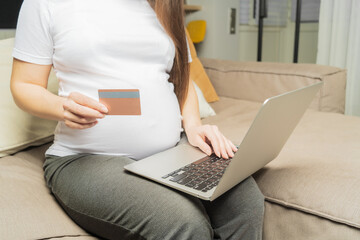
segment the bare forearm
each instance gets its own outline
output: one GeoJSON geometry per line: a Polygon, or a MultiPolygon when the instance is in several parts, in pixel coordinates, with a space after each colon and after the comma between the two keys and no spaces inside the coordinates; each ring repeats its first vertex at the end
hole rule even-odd
{"type": "Polygon", "coordinates": [[[15,102],[20,108],[29,113],[42,118],[57,120],[62,120],[63,112],[62,104],[64,99],[53,94],[46,89],[49,76],[51,69],[51,65],[39,65],[26,62],[16,59],[14,59],[11,80],[11,91],[15,102]]]}
{"type": "Polygon", "coordinates": [[[50,92],[46,89],[40,86],[29,83],[18,82],[16,83],[12,83],[11,88],[14,100],[19,107],[25,111],[33,115],[43,118],[60,121],[63,120],[63,105],[65,98],[60,97],[50,92]]]}
{"type": "Polygon", "coordinates": [[[183,122],[183,126],[185,130],[193,126],[200,126],[201,124],[200,116],[199,111],[198,100],[194,86],[191,79],[190,79],[189,84],[188,93],[182,110],[183,122]]]}

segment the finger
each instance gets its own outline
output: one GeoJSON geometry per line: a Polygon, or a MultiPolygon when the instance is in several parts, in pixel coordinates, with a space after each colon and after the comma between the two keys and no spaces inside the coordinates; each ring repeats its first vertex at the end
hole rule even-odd
{"type": "Polygon", "coordinates": [[[221,134],[224,142],[225,148],[229,157],[232,157],[230,158],[234,157],[234,154],[229,142],[229,141],[225,136],[221,134]]]}
{"type": "Polygon", "coordinates": [[[231,140],[228,140],[231,147],[233,151],[233,152],[237,152],[238,148],[235,146],[231,140]]]}
{"type": "Polygon", "coordinates": [[[108,111],[107,107],[99,102],[91,98],[77,92],[72,92],[71,94],[70,92],[69,98],[73,100],[77,103],[84,106],[91,108],[103,113],[107,113],[108,111]]]}
{"type": "Polygon", "coordinates": [[[215,134],[218,139],[218,141],[220,148],[221,156],[226,159],[230,158],[229,157],[226,150],[225,143],[224,139],[217,126],[214,125],[213,128],[215,134]]]}
{"type": "Polygon", "coordinates": [[[195,140],[194,145],[197,147],[209,156],[212,154],[212,150],[210,146],[199,136],[197,136],[195,140]]]}
{"type": "Polygon", "coordinates": [[[204,129],[203,133],[205,136],[210,142],[212,148],[215,154],[219,157],[221,156],[220,151],[220,146],[218,140],[218,139],[213,131],[212,127],[210,126],[209,126],[204,129]]]}
{"type": "Polygon", "coordinates": [[[92,127],[97,124],[97,121],[89,124],[81,124],[73,122],[66,120],[65,122],[66,126],[67,126],[74,129],[86,129],[92,127]]]}
{"type": "Polygon", "coordinates": [[[81,105],[70,99],[68,99],[64,104],[63,106],[64,110],[70,111],[71,112],[81,117],[88,118],[103,118],[104,116],[104,114],[103,114],[98,111],[88,107],[84,106],[81,105]]]}
{"type": "Polygon", "coordinates": [[[95,118],[85,118],[72,113],[68,111],[65,111],[64,114],[64,118],[67,120],[81,124],[89,124],[97,121],[97,119],[95,118]]]}

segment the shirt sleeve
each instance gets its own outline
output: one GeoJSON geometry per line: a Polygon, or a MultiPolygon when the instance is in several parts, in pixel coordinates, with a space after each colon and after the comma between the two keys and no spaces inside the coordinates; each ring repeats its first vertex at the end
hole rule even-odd
{"type": "Polygon", "coordinates": [[[192,60],[189,44],[187,38],[186,39],[187,46],[188,58],[188,63],[191,63],[192,61],[192,60]]]}
{"type": "Polygon", "coordinates": [[[16,32],[15,43],[13,51],[13,57],[20,60],[41,65],[52,65],[53,47],[53,43],[50,31],[50,23],[49,0],[24,0],[19,15],[16,32]]]}

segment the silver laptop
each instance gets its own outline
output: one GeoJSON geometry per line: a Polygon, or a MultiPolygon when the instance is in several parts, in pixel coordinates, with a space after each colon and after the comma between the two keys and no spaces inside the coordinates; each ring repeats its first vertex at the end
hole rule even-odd
{"type": "Polygon", "coordinates": [[[175,147],[143,159],[134,163],[124,166],[126,170],[186,193],[202,199],[211,201],[217,198],[230,189],[277,157],[284,145],[298,123],[314,97],[322,85],[322,82],[306,87],[270,98],[265,101],[262,106],[232,159],[225,159],[219,158],[215,155],[208,156],[198,149],[187,143],[180,144],[175,147]]]}

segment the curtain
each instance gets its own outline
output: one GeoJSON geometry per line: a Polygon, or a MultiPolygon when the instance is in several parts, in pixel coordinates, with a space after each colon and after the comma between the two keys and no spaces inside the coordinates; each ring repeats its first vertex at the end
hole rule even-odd
{"type": "Polygon", "coordinates": [[[360,0],[321,0],[319,23],[318,52],[317,59],[317,63],[323,65],[328,65],[347,69],[347,78],[346,95],[345,114],[360,116],[360,0]]]}

